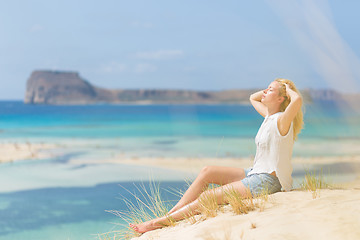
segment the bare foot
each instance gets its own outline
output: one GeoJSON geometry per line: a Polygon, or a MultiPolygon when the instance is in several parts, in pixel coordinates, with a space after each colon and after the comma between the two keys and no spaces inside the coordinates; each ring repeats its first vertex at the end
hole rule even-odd
{"type": "Polygon", "coordinates": [[[155,225],[153,221],[148,221],[140,224],[131,224],[130,222],[129,226],[135,231],[139,233],[143,233],[157,229],[163,227],[159,225],[155,225]]]}

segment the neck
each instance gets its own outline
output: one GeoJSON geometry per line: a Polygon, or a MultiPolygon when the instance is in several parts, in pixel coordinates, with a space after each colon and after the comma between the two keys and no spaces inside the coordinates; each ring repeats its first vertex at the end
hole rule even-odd
{"type": "Polygon", "coordinates": [[[278,107],[274,108],[268,107],[268,116],[270,116],[276,113],[280,112],[280,108],[278,107]]]}

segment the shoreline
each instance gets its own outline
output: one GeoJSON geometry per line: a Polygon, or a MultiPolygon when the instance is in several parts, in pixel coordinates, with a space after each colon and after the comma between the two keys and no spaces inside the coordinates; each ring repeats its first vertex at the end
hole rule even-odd
{"type": "Polygon", "coordinates": [[[23,143],[23,142],[19,143],[15,142],[11,142],[7,143],[0,143],[0,164],[3,163],[11,163],[17,161],[22,161],[38,159],[44,159],[52,156],[48,153],[46,153],[46,149],[47,150],[55,149],[57,145],[55,144],[41,143],[33,143],[27,142],[23,143]]]}
{"type": "MultiPolygon", "coordinates": [[[[305,175],[306,171],[314,172],[323,176],[326,182],[338,187],[345,188],[360,189],[360,156],[344,156],[340,157],[313,157],[309,158],[303,157],[296,157],[292,159],[293,167],[293,174],[297,175],[293,177],[294,181],[293,186],[295,189],[305,175]]],[[[116,156],[115,157],[98,161],[72,161],[71,164],[115,164],[164,169],[165,170],[173,170],[180,171],[193,176],[196,177],[202,168],[209,165],[218,166],[232,167],[247,168],[252,166],[253,162],[252,158],[212,158],[168,157],[151,157],[127,158],[116,156]]]]}
{"type": "MultiPolygon", "coordinates": [[[[71,165],[89,165],[93,166],[105,164],[125,165],[154,168],[165,170],[173,170],[184,173],[188,175],[196,177],[202,168],[209,165],[231,167],[247,168],[253,166],[253,157],[182,157],[142,157],[126,156],[123,152],[119,151],[105,156],[100,155],[93,158],[85,157],[75,157],[66,162],[71,165]]],[[[295,180],[297,180],[304,175],[305,171],[311,171],[320,172],[324,169],[325,175],[336,178],[335,184],[339,183],[346,188],[360,188],[360,155],[351,155],[347,156],[331,156],[303,157],[292,157],[294,180],[294,188],[296,184],[295,180]]],[[[65,145],[57,143],[31,142],[4,142],[0,144],[0,163],[11,163],[19,161],[38,160],[47,159],[61,156],[61,152],[68,153],[69,145],[65,145]]]]}
{"type": "MultiPolygon", "coordinates": [[[[152,167],[167,170],[175,170],[193,174],[196,176],[203,167],[208,165],[231,167],[247,168],[253,166],[253,157],[176,157],[141,157],[127,156],[121,151],[115,151],[107,156],[98,156],[94,159],[84,158],[76,158],[70,159],[68,163],[72,165],[78,165],[85,164],[89,165],[110,164],[118,164],[147,167],[152,167]]],[[[0,143],[0,163],[10,163],[18,161],[38,160],[50,158],[57,156],[61,156],[61,152],[67,153],[69,149],[69,145],[65,145],[57,143],[33,142],[22,142],[4,142],[0,143]]],[[[295,171],[300,169],[305,170],[317,169],[321,166],[326,166],[330,167],[336,172],[340,169],[344,173],[348,171],[356,175],[356,179],[352,182],[360,183],[360,155],[350,155],[348,156],[326,156],[304,157],[292,157],[292,163],[295,171]],[[341,169],[342,165],[344,169],[341,169]]],[[[351,186],[355,184],[348,182],[347,185],[351,186]]],[[[75,147],[77,146],[75,141],[75,147]]]]}

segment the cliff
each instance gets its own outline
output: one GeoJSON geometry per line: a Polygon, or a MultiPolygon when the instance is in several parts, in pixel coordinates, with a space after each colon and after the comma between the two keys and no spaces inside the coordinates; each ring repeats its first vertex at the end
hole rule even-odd
{"type": "MultiPolygon", "coordinates": [[[[87,81],[81,78],[77,72],[51,71],[33,71],[27,82],[25,97],[24,102],[28,104],[81,104],[104,103],[124,103],[147,104],[165,103],[169,104],[173,103],[188,104],[212,104],[223,103],[248,104],[250,94],[256,91],[256,89],[238,90],[212,91],[171,90],[142,89],[128,90],[121,89],[117,90],[110,90],[94,86],[87,81]]],[[[319,101],[342,101],[345,97],[337,92],[330,90],[308,90],[302,91],[306,102],[319,101]]]]}
{"type": "Polygon", "coordinates": [[[34,71],[31,75],[27,82],[25,97],[24,103],[31,103],[35,104],[40,103],[50,104],[65,103],[86,103],[95,99],[96,99],[97,93],[96,88],[86,81],[80,78],[79,74],[75,72],[42,71],[34,71]]]}
{"type": "Polygon", "coordinates": [[[125,89],[113,90],[105,89],[91,85],[89,82],[81,78],[77,72],[49,71],[33,71],[27,82],[25,97],[24,102],[30,104],[80,104],[103,103],[141,103],[145,104],[156,103],[220,103],[247,103],[249,96],[254,90],[232,90],[215,92],[207,91],[175,90],[161,90],[151,89],[123,90],[125,89]]]}

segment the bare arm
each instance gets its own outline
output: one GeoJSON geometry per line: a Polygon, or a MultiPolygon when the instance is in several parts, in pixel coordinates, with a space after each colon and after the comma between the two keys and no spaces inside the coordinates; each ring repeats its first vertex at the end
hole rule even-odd
{"type": "Polygon", "coordinates": [[[279,116],[278,121],[278,126],[280,134],[284,136],[288,133],[289,129],[290,129],[291,123],[294,119],[296,115],[301,108],[302,104],[302,97],[297,93],[290,88],[289,85],[285,84],[286,85],[286,89],[287,97],[290,98],[290,103],[281,116],[279,116]]]}
{"type": "Polygon", "coordinates": [[[262,90],[252,94],[250,97],[250,101],[253,106],[258,113],[264,117],[267,115],[268,111],[267,112],[267,107],[261,102],[262,96],[264,92],[264,90],[262,90]]]}

